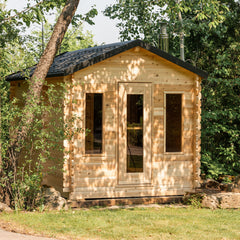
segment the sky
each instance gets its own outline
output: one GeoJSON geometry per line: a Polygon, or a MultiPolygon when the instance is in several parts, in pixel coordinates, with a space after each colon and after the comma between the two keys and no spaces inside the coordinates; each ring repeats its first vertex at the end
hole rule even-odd
{"type": "MultiPolygon", "coordinates": [[[[107,43],[119,42],[119,32],[116,26],[116,21],[112,20],[107,17],[103,16],[102,12],[106,7],[107,6],[112,4],[117,0],[80,0],[80,2],[76,13],[80,13],[82,14],[88,12],[91,8],[91,6],[96,5],[96,7],[98,11],[98,16],[93,19],[95,23],[95,25],[91,26],[86,23],[84,25],[84,30],[89,30],[93,33],[94,37],[93,36],[94,41],[98,44],[107,43]]],[[[23,10],[25,6],[26,6],[28,1],[26,0],[7,0],[7,8],[10,9],[16,9],[19,11],[23,10]]]]}

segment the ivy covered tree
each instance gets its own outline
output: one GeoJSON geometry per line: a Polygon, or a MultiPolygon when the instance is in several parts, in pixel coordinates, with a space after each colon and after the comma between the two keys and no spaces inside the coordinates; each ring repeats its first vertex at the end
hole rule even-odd
{"type": "MultiPolygon", "coordinates": [[[[33,6],[28,5],[22,12],[14,11],[16,15],[11,15],[11,11],[6,11],[4,5],[0,5],[0,40],[1,48],[0,69],[0,82],[1,86],[0,91],[1,102],[0,129],[1,140],[0,179],[0,192],[1,200],[12,206],[28,207],[29,203],[29,199],[31,199],[31,207],[34,207],[37,194],[40,188],[41,178],[41,171],[32,171],[31,165],[33,164],[32,160],[26,159],[25,163],[29,165],[18,166],[20,155],[26,144],[30,143],[34,141],[35,149],[42,150],[44,154],[39,154],[40,164],[42,164],[47,154],[45,150],[49,148],[51,140],[56,146],[55,136],[50,136],[46,131],[44,136],[48,139],[45,143],[42,135],[44,132],[44,128],[41,116],[44,111],[49,111],[48,105],[42,105],[42,90],[45,83],[45,78],[54,58],[60,47],[66,32],[71,22],[75,26],[81,19],[92,24],[92,18],[98,13],[94,8],[85,15],[74,15],[80,0],[69,0],[39,1],[35,0],[36,4],[33,6]],[[11,53],[17,50],[25,50],[19,46],[25,41],[20,35],[21,26],[29,26],[33,23],[40,23],[45,20],[45,12],[56,8],[61,8],[60,14],[54,27],[51,36],[31,78],[27,81],[28,85],[28,89],[23,97],[24,101],[24,106],[19,109],[16,101],[12,104],[8,103],[9,98],[8,89],[9,87],[4,78],[8,74],[16,69],[11,62],[11,53]],[[14,46],[18,46],[18,48],[14,50],[14,46]],[[23,193],[22,199],[20,193],[23,193]],[[23,202],[19,201],[23,199],[23,202]]],[[[55,91],[51,86],[46,86],[49,91],[48,99],[57,95],[55,91]]],[[[35,165],[36,169],[41,170],[42,165],[35,165]]],[[[14,54],[21,56],[21,51],[14,54]]],[[[58,129],[59,133],[62,134],[62,129],[58,129]]]]}

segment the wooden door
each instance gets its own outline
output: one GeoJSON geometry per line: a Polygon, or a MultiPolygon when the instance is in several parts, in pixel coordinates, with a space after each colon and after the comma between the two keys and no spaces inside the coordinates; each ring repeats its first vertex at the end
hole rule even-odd
{"type": "Polygon", "coordinates": [[[151,83],[119,83],[119,184],[140,184],[151,183],[151,83]]]}

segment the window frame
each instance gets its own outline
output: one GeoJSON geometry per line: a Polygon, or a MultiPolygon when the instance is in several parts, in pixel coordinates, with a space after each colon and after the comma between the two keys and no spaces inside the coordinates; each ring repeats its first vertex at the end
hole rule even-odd
{"type": "Polygon", "coordinates": [[[118,85],[118,148],[118,186],[128,185],[145,186],[145,184],[151,184],[152,182],[152,126],[152,113],[153,107],[152,99],[153,101],[152,95],[153,87],[151,82],[119,82],[118,85]],[[127,155],[126,148],[126,131],[127,123],[126,119],[127,115],[126,113],[127,109],[126,108],[127,94],[144,94],[144,111],[143,115],[145,116],[144,133],[144,140],[147,141],[143,143],[144,153],[143,168],[143,172],[135,172],[131,173],[126,171],[127,162],[126,159],[127,155]]]}
{"type": "Polygon", "coordinates": [[[183,125],[184,127],[184,114],[185,96],[185,92],[183,91],[164,91],[164,154],[169,155],[180,155],[184,154],[183,145],[184,147],[183,125]],[[166,96],[169,94],[181,94],[182,97],[181,98],[182,103],[181,106],[181,151],[169,152],[166,151],[166,117],[166,111],[167,113],[166,104],[166,96]]]}
{"type": "Polygon", "coordinates": [[[105,96],[104,92],[96,91],[96,90],[94,91],[88,91],[84,92],[84,126],[84,139],[83,143],[84,147],[83,146],[84,152],[84,154],[83,155],[87,157],[95,157],[104,156],[105,154],[105,119],[105,96]],[[86,137],[85,133],[86,127],[86,95],[89,94],[102,94],[102,152],[100,153],[86,153],[86,137]]]}
{"type": "MultiPolygon", "coordinates": [[[[128,104],[128,97],[131,96],[142,96],[143,99],[142,104],[142,128],[141,126],[142,134],[142,158],[141,163],[142,167],[140,169],[142,170],[136,171],[130,171],[130,167],[128,167],[129,159],[128,161],[128,156],[131,156],[128,153],[128,151],[130,148],[131,147],[127,148],[127,157],[126,162],[127,160],[127,165],[126,167],[127,173],[141,173],[145,170],[143,169],[144,165],[144,126],[145,128],[144,123],[144,94],[128,94],[126,95],[127,99],[126,101],[127,105],[126,107],[127,109],[127,125],[126,129],[127,139],[127,146],[129,146],[128,143],[128,132],[129,128],[128,123],[128,119],[129,115],[128,114],[128,110],[131,110],[131,104],[128,104]]],[[[134,107],[136,107],[135,105],[134,107]]],[[[129,99],[130,101],[130,98],[129,99]]]]}

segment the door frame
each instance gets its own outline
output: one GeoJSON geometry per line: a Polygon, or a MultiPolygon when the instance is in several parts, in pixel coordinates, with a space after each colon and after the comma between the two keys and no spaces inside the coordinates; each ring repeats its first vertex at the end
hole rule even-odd
{"type": "Polygon", "coordinates": [[[152,149],[152,90],[152,84],[150,83],[137,82],[137,83],[120,82],[118,85],[118,120],[119,118],[118,125],[119,132],[118,135],[118,184],[132,184],[136,185],[143,184],[151,184],[152,163],[151,159],[152,149]],[[131,173],[127,172],[127,94],[144,94],[143,109],[143,168],[143,172],[137,172],[131,173]]]}

